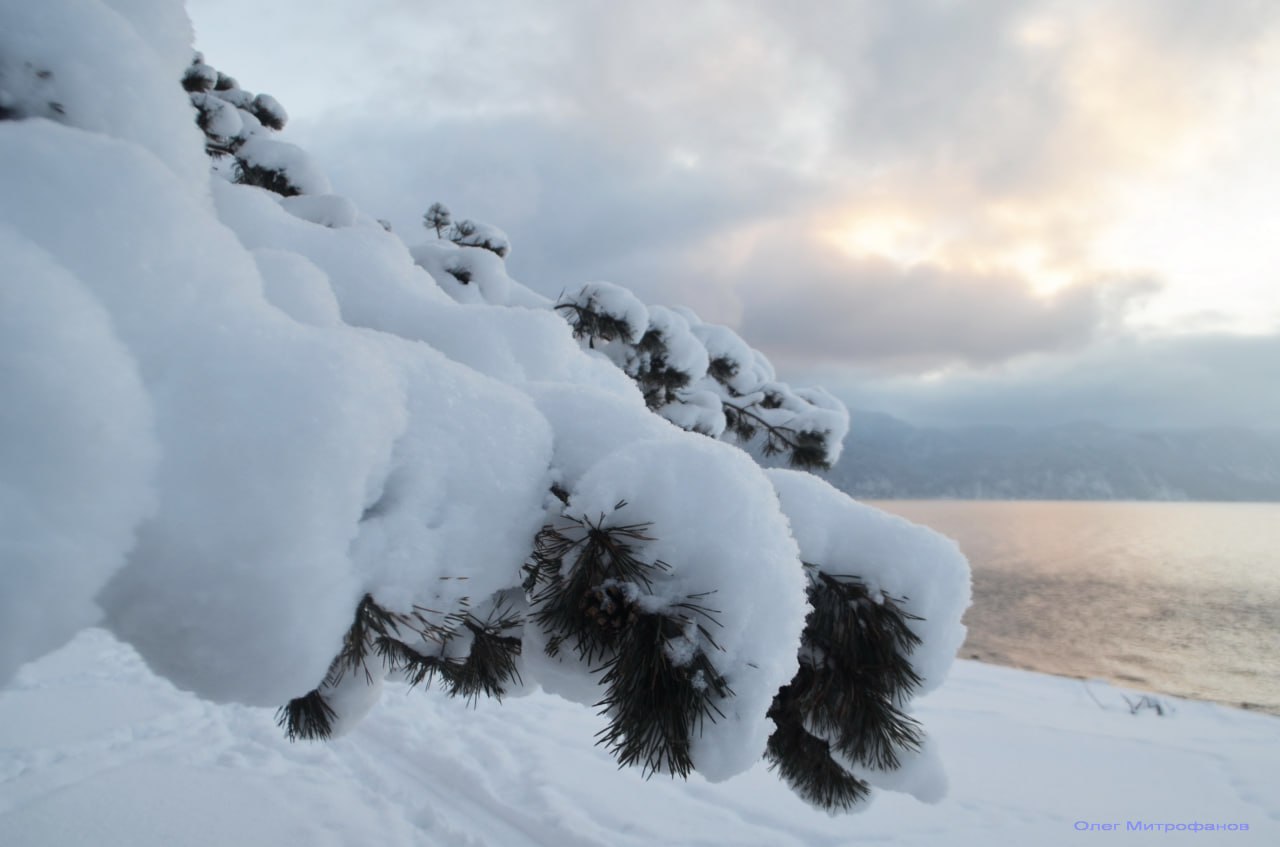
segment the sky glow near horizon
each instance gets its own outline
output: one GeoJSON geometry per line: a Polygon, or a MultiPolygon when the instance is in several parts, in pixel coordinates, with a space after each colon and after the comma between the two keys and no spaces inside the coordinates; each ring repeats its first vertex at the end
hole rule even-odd
{"type": "Polygon", "coordinates": [[[577,0],[443,4],[398,0],[281,2],[262,12],[245,0],[191,0],[198,49],[247,88],[276,95],[293,116],[284,136],[314,154],[341,192],[412,238],[424,207],[441,199],[459,215],[498,224],[513,237],[512,276],[552,296],[571,284],[602,278],[628,286],[647,302],[691,305],[707,319],[733,325],[795,381],[819,379],[853,402],[928,423],[1094,419],[1132,426],[1235,424],[1274,426],[1280,415],[1280,154],[1280,5],[1247,0],[1209,4],[1188,0],[1032,0],[975,4],[941,0],[810,3],[802,17],[771,2],[600,4],[577,0]]]}

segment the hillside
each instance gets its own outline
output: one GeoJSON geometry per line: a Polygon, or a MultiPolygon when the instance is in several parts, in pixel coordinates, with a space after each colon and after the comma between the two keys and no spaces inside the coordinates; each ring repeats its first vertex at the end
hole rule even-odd
{"type": "Polygon", "coordinates": [[[839,488],[859,498],[888,498],[1280,501],[1280,432],[1242,429],[1218,429],[1129,431],[1089,422],[1042,428],[996,427],[923,428],[884,414],[856,411],[842,457],[827,477],[839,488]]]}

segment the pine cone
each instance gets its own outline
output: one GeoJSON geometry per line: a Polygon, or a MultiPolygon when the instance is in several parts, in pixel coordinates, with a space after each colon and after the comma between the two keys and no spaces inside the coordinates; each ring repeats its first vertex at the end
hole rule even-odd
{"type": "Polygon", "coordinates": [[[585,616],[607,631],[620,631],[634,623],[638,617],[634,602],[627,597],[627,593],[618,585],[595,587],[584,594],[580,602],[580,608],[585,616]]]}

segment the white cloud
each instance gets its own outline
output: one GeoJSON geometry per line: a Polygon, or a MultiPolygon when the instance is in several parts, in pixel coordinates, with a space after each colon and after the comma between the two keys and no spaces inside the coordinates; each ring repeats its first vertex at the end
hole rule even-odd
{"type": "MultiPolygon", "coordinates": [[[[948,371],[967,363],[989,369],[1044,352],[1086,356],[1121,337],[1137,303],[1144,306],[1145,329],[1201,323],[1212,308],[1215,326],[1267,329],[1280,321],[1280,297],[1259,273],[1280,263],[1280,238],[1246,251],[1245,236],[1265,228],[1259,199],[1280,191],[1280,174],[1262,137],[1280,122],[1270,83],[1280,77],[1280,5],[1243,0],[1036,0],[992,2],[832,0],[788,7],[769,0],[627,4],[490,0],[445,6],[408,0],[282,2],[263,7],[245,0],[190,0],[200,47],[248,88],[274,93],[294,115],[291,138],[319,155],[339,190],[404,231],[434,199],[505,229],[513,237],[512,271],[548,294],[586,279],[607,279],[632,287],[647,301],[686,303],[791,361],[948,371]]],[[[1106,347],[1118,360],[1148,347],[1106,347]]]]}

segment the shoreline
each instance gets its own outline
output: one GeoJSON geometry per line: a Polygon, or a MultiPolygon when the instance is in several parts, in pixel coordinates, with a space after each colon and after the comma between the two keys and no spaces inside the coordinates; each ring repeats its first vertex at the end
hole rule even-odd
{"type": "Polygon", "coordinates": [[[1145,681],[1137,679],[1126,679],[1118,675],[1101,674],[1089,676],[1057,671],[1011,661],[1002,661],[984,656],[980,652],[966,646],[956,653],[957,660],[971,661],[990,666],[1041,674],[1081,682],[1087,690],[1089,682],[1098,682],[1141,696],[1176,698],[1182,700],[1212,704],[1251,713],[1269,715],[1280,719],[1280,707],[1249,701],[1235,701],[1202,696],[1183,692],[1170,691],[1146,685],[1145,681]]]}

